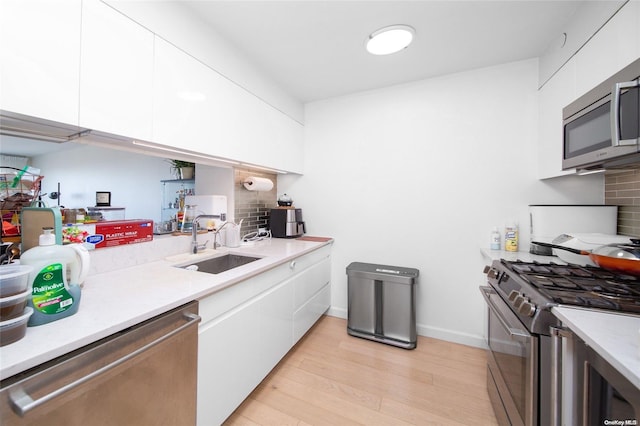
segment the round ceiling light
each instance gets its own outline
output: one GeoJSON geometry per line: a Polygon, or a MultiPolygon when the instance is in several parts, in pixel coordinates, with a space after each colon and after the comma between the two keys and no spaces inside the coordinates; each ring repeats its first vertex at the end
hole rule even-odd
{"type": "Polygon", "coordinates": [[[372,33],[367,39],[366,46],[368,52],[375,55],[385,55],[394,53],[402,50],[409,46],[413,39],[415,31],[412,27],[405,25],[394,25],[382,28],[372,33]]]}

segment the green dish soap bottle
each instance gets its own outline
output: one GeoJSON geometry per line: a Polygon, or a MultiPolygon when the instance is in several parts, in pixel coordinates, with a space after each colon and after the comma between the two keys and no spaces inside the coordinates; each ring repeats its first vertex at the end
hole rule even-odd
{"type": "Polygon", "coordinates": [[[20,263],[34,267],[29,278],[32,289],[32,293],[27,304],[35,310],[28,322],[27,326],[36,326],[44,324],[73,315],[78,311],[81,295],[80,285],[85,280],[89,267],[89,253],[82,245],[74,244],[65,246],[56,244],[56,237],[52,228],[43,228],[43,232],[39,238],[39,245],[24,252],[20,258],[20,263]]]}

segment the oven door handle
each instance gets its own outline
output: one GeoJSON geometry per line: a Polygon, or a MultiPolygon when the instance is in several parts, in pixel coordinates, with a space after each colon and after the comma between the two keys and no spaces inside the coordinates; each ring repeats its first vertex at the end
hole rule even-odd
{"type": "Polygon", "coordinates": [[[527,342],[531,339],[531,335],[526,331],[516,328],[510,326],[508,322],[504,317],[495,303],[491,299],[490,294],[498,295],[492,288],[484,286],[479,288],[488,305],[499,321],[502,326],[509,335],[512,340],[515,340],[527,342]]]}
{"type": "Polygon", "coordinates": [[[550,326],[551,342],[551,402],[551,426],[560,426],[562,423],[562,402],[564,394],[563,387],[563,383],[561,379],[561,374],[563,367],[562,357],[563,339],[570,339],[572,334],[568,329],[550,326]]]}

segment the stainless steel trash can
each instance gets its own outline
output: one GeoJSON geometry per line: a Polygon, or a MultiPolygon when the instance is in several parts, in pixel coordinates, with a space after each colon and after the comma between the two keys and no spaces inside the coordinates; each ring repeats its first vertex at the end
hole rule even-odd
{"type": "Polygon", "coordinates": [[[348,276],[348,319],[347,330],[348,334],[408,349],[414,349],[417,344],[415,299],[417,280],[419,273],[418,269],[354,262],[345,268],[348,276]]]}

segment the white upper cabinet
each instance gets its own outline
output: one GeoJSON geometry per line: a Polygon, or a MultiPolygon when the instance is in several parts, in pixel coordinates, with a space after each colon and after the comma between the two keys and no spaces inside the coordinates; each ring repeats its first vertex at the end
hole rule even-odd
{"type": "Polygon", "coordinates": [[[303,126],[198,60],[156,36],[154,69],[153,130],[153,141],[158,143],[240,162],[294,172],[302,172],[302,148],[303,126]]]}
{"type": "Polygon", "coordinates": [[[212,70],[197,60],[156,36],[153,84],[154,88],[153,105],[153,141],[161,144],[221,157],[227,157],[232,151],[228,145],[225,149],[221,131],[227,123],[222,122],[224,115],[224,99],[230,96],[220,76],[215,76],[212,70]]]}
{"type": "Polygon", "coordinates": [[[80,126],[144,140],[151,140],[152,132],[152,119],[154,34],[105,4],[97,0],[84,0],[82,12],[82,37],[80,77],[80,126]]]}
{"type": "Polygon", "coordinates": [[[0,19],[0,85],[1,89],[0,104],[1,109],[76,125],[78,124],[78,114],[81,4],[81,0],[2,0],[0,19]]]}
{"type": "Polygon", "coordinates": [[[576,170],[562,171],[562,162],[563,148],[562,143],[563,137],[562,108],[575,99],[576,90],[575,85],[575,62],[569,62],[554,75],[539,91],[539,128],[538,151],[538,177],[542,179],[559,176],[565,174],[572,173],[576,170]]]}
{"type": "Polygon", "coordinates": [[[576,170],[562,171],[562,152],[563,146],[562,109],[570,103],[602,82],[640,56],[640,2],[634,1],[626,4],[569,60],[546,83],[539,91],[539,128],[538,151],[538,177],[542,179],[559,176],[574,172],[576,170]]]}
{"type": "Polygon", "coordinates": [[[638,36],[638,10],[640,6],[640,2],[633,1],[628,3],[614,15],[608,23],[590,39],[588,43],[575,55],[576,67],[576,88],[578,95],[585,93],[639,57],[638,36]]]}

